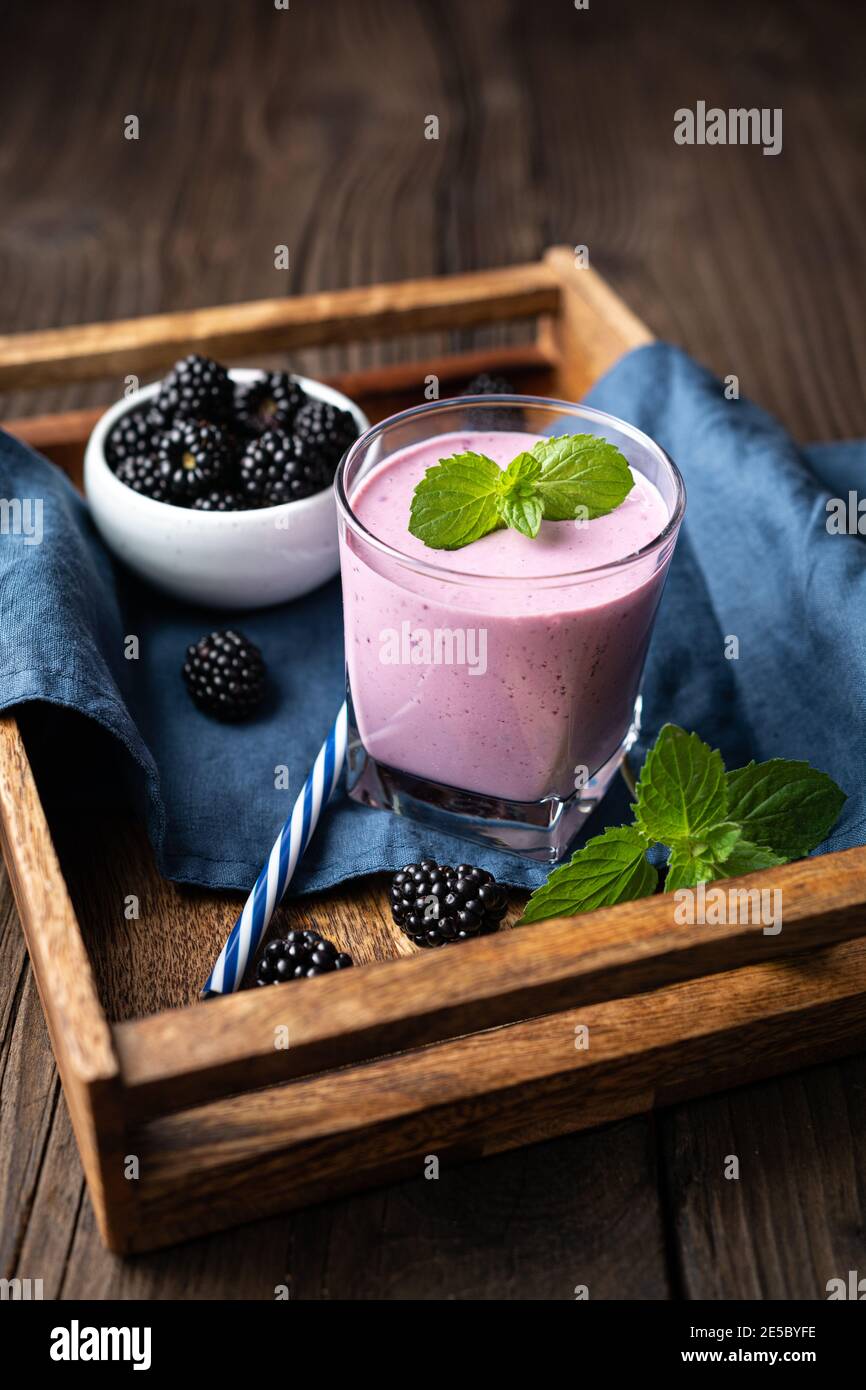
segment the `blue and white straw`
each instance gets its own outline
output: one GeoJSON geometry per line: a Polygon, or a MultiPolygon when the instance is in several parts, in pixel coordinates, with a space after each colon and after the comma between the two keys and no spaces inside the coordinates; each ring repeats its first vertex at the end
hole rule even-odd
{"type": "Polygon", "coordinates": [[[201,999],[238,990],[250,958],[255,952],[269,924],[275,908],[281,900],[316,827],[322,807],[328,803],[338,782],[345,759],[347,738],[347,706],[344,702],[329,734],[318,754],[314,764],[276,841],[201,993],[201,999]]]}

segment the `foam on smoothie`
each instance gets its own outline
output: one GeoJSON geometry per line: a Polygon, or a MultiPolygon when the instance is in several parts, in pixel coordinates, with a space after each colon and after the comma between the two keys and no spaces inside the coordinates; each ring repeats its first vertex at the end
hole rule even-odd
{"type": "Polygon", "coordinates": [[[462,432],[442,435],[406,448],[375,467],[360,483],[350,499],[354,513],[371,533],[403,554],[443,568],[479,575],[542,577],[581,572],[635,554],[659,535],[668,522],[668,510],[655,485],[634,469],[635,485],[624,502],[612,512],[583,524],[543,521],[538,537],[531,539],[510,528],[494,532],[457,551],[432,550],[408,531],[413,491],[428,469],[443,458],[466,450],[485,454],[504,468],[520,451],[529,451],[539,437],[521,432],[462,432]]]}

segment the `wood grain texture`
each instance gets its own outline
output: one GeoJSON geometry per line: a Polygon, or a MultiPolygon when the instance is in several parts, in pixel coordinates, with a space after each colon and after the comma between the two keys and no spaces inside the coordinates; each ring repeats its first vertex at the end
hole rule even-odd
{"type": "Polygon", "coordinates": [[[579,267],[572,250],[566,247],[554,247],[545,252],[544,261],[563,289],[558,314],[544,317],[540,341],[560,364],[560,390],[565,398],[577,400],[582,398],[593,384],[627,352],[653,341],[653,335],[649,329],[591,267],[579,267]]]}
{"type": "Polygon", "coordinates": [[[559,282],[542,262],[519,266],[328,292],[25,333],[0,336],[0,391],[151,372],[193,352],[205,352],[221,360],[236,362],[250,356],[449,328],[462,328],[556,312],[559,301],[559,282]]]}
{"type": "MultiPolygon", "coordinates": [[[[324,379],[362,405],[372,423],[384,418],[404,406],[408,393],[416,400],[422,399],[427,377],[436,376],[442,396],[448,394],[448,388],[462,389],[472,377],[483,371],[505,374],[522,394],[551,394],[554,344],[549,343],[545,346],[533,343],[456,353],[429,359],[334,374],[324,379]]],[[[81,486],[84,449],[90,434],[103,411],[96,407],[47,415],[5,420],[2,425],[8,432],[55,461],[81,486]]]]}
{"type": "Polygon", "coordinates": [[[135,1228],[128,1235],[133,1249],[185,1238],[244,1215],[253,1218],[381,1181],[383,1176],[424,1178],[424,1159],[432,1153],[445,1165],[582,1127],[593,1127],[695,1094],[834,1056],[866,1040],[866,941],[684,983],[665,990],[571,1010],[255,1093],[244,1094],[155,1121],[130,1135],[129,1143],[143,1161],[135,1228]],[[578,1029],[586,1029],[586,1047],[575,1047],[578,1029]]]}
{"type": "MultiPolygon", "coordinates": [[[[86,28],[73,5],[16,6],[3,16],[8,47],[29,59],[9,66],[0,93],[5,140],[0,179],[7,214],[0,229],[0,329],[11,332],[178,309],[441,272],[531,259],[552,242],[588,243],[592,262],[659,336],[674,339],[780,417],[799,439],[864,435],[866,285],[862,272],[866,119],[861,71],[862,13],[848,2],[649,6],[631,0],[578,13],[558,0],[423,3],[419,0],[294,4],[284,17],[226,1],[154,0],[132,7],[91,0],[86,28]],[[751,148],[674,148],[673,107],[702,98],[720,105],[784,106],[785,150],[774,160],[751,148]],[[143,138],[133,147],[118,137],[125,112],[140,112],[143,138]],[[423,145],[418,134],[427,111],[440,113],[441,140],[423,145]],[[288,242],[293,266],[287,278],[273,270],[273,244],[288,242]]],[[[581,1277],[598,1297],[683,1294],[789,1296],[810,1286],[789,1265],[791,1250],[820,1249],[837,1271],[866,1266],[863,1238],[863,1064],[846,1063],[674,1109],[656,1122],[641,1119],[448,1171],[439,1183],[409,1182],[122,1264],[101,1249],[57,1086],[33,986],[13,963],[0,991],[3,1274],[40,1275],[59,1297],[265,1297],[287,1276],[297,1297],[566,1297],[581,1277]],[[751,1142],[754,1159],[741,1184],[743,1220],[702,1194],[716,1182],[715,1137],[728,1153],[751,1142]],[[796,1248],[789,1241],[793,1204],[809,1215],[796,1248]]],[[[328,373],[502,340],[505,329],[311,352],[297,365],[328,373]]],[[[5,417],[99,405],[117,397],[120,382],[12,393],[0,406],[5,417]]],[[[0,925],[15,912],[0,870],[0,925]]]]}
{"type": "MultiPolygon", "coordinates": [[[[724,882],[728,891],[760,892],[768,883],[784,904],[784,925],[777,937],[750,922],[685,927],[676,922],[674,898],[665,894],[592,913],[469,942],[462,947],[459,974],[449,952],[422,952],[406,959],[300,984],[290,992],[256,989],[213,1001],[204,1009],[177,1010],[117,1025],[114,1032],[128,1116],[137,1120],[200,1104],[219,1096],[453,1038],[535,1016],[632,995],[862,935],[866,922],[862,898],[866,874],[866,849],[858,849],[724,882]],[[288,1048],[274,1046],[279,1029],[288,1029],[288,1048]],[[539,950],[538,933],[543,932],[544,950],[539,950]]],[[[768,1015],[775,1015],[776,1000],[764,1003],[768,1015]]],[[[337,918],[337,937],[344,940],[346,930],[337,918]]]]}
{"type": "Polygon", "coordinates": [[[828,1280],[862,1268],[866,1188],[863,1177],[866,1154],[866,1063],[861,1056],[832,1068],[809,1071],[711,1101],[697,1101],[672,1113],[663,1126],[664,1157],[682,1261],[684,1292],[688,1298],[719,1299],[736,1287],[743,1298],[815,1299],[825,1297],[828,1280]],[[730,1157],[739,1160],[738,1177],[730,1177],[730,1157]]]}
{"type": "Polygon", "coordinates": [[[115,1158],[122,1142],[124,1122],[120,1100],[120,1073],[111,1035],[97,995],[93,975],[49,832],[18,726],[12,718],[0,717],[0,842],[39,988],[45,1016],[100,1230],[110,1244],[120,1240],[130,1193],[115,1158]]]}
{"type": "Polygon", "coordinates": [[[11,716],[0,718],[0,825],[5,863],[17,870],[13,885],[21,919],[34,924],[38,931],[28,943],[30,950],[40,952],[40,971],[50,995],[51,1018],[57,1042],[73,1075],[83,1083],[114,1081],[119,1071],[109,1031],[96,994],[91,968],[85,952],[17,723],[11,716]]]}

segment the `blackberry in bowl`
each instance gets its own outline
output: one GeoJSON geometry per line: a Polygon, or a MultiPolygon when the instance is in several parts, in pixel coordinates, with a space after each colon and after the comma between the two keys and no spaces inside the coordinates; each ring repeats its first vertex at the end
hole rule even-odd
{"type": "Polygon", "coordinates": [[[179,362],[163,381],[145,387],[109,408],[94,427],[85,452],[84,487],[95,523],[105,543],[134,573],[183,601],[227,609],[265,606],[296,598],[334,577],[339,567],[335,500],[331,483],[350,428],[355,438],[370,426],[362,410],[343,394],[308,377],[243,369],[226,369],[204,357],[179,362]],[[297,418],[307,408],[301,446],[293,432],[297,418]],[[329,436],[327,422],[339,422],[340,438],[329,436]],[[317,451],[315,466],[300,454],[312,447],[317,451]],[[327,406],[320,418],[309,406],[327,406]],[[321,461],[330,446],[333,461],[321,461]]]}
{"type": "Polygon", "coordinates": [[[251,506],[272,506],[313,496],[323,490],[323,480],[319,471],[304,463],[299,456],[294,437],[290,434],[273,429],[265,432],[248,444],[240,460],[239,466],[241,495],[245,497],[251,506]]]}
{"type": "Polygon", "coordinates": [[[332,483],[336,469],[343,455],[357,437],[351,413],[325,400],[310,400],[298,411],[293,428],[293,439],[296,456],[310,471],[310,475],[321,479],[320,485],[327,486],[332,483]]]}
{"type": "Polygon", "coordinates": [[[217,425],[204,420],[178,418],[160,438],[157,450],[159,471],[168,486],[170,499],[185,504],[192,501],[230,478],[234,450],[231,438],[217,425]]]}
{"type": "Polygon", "coordinates": [[[242,383],[235,387],[235,416],[247,434],[256,435],[272,430],[291,431],[298,413],[309,399],[298,378],[285,373],[263,373],[259,379],[249,383],[242,383]]]}

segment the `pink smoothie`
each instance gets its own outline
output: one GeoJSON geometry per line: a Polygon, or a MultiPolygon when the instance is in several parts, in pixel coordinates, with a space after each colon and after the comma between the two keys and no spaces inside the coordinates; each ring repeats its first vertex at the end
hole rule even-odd
{"type": "Polygon", "coordinates": [[[458,551],[431,550],[407,531],[412,493],[428,467],[453,453],[470,450],[488,455],[504,467],[519,451],[531,449],[538,436],[520,433],[463,431],[435,437],[390,456],[360,480],[349,500],[354,513],[365,529],[406,557],[404,561],[382,553],[348,528],[340,537],[348,672],[358,729],[367,752],[386,765],[442,784],[499,798],[528,802],[574,793],[576,776],[592,776],[616,751],[630,726],[652,624],[666,572],[656,553],[605,573],[585,572],[635,554],[661,533],[670,516],[656,487],[634,469],[635,486],[623,504],[609,515],[581,524],[545,521],[534,541],[513,530],[500,530],[458,551]],[[420,573],[413,560],[433,569],[420,573]]]}

